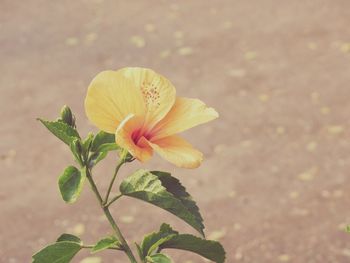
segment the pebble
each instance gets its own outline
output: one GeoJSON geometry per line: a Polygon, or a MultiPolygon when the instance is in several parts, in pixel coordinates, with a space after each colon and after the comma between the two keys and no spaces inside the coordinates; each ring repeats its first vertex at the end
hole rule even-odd
{"type": "Polygon", "coordinates": [[[246,71],[243,69],[231,69],[229,70],[228,70],[227,74],[232,77],[238,78],[242,78],[246,75],[246,71]]]}
{"type": "Polygon", "coordinates": [[[262,102],[267,102],[269,100],[269,96],[266,94],[263,94],[259,95],[259,100],[262,102]]]}
{"type": "Polygon", "coordinates": [[[289,197],[292,199],[296,199],[300,196],[299,192],[295,191],[293,191],[289,193],[289,197]]]}
{"type": "Polygon", "coordinates": [[[74,46],[78,45],[79,41],[78,38],[74,37],[70,37],[65,40],[65,44],[68,46],[74,46]]]}
{"type": "Polygon", "coordinates": [[[134,36],[133,36],[130,38],[130,42],[135,46],[139,48],[143,48],[144,47],[146,43],[143,37],[136,35],[134,36]]]}
{"type": "Polygon", "coordinates": [[[193,49],[190,47],[183,47],[178,49],[178,54],[182,56],[187,56],[192,54],[193,53],[193,49]]]}
{"type": "Polygon", "coordinates": [[[309,181],[313,180],[318,170],[318,168],[317,167],[313,167],[308,170],[300,174],[298,177],[301,181],[309,181]]]}
{"type": "Polygon", "coordinates": [[[257,53],[253,51],[249,51],[245,53],[244,56],[246,60],[252,60],[256,59],[257,55],[257,53]]]}
{"type": "Polygon", "coordinates": [[[85,225],[81,223],[79,223],[77,224],[73,227],[71,231],[74,232],[72,233],[78,236],[84,234],[85,230],[85,225]]]}
{"type": "Polygon", "coordinates": [[[320,112],[324,115],[326,115],[330,113],[330,108],[326,106],[322,107],[321,106],[320,112]]]}
{"type": "Polygon", "coordinates": [[[129,224],[133,222],[134,222],[135,218],[132,216],[121,216],[120,219],[121,222],[129,224]]]}
{"type": "Polygon", "coordinates": [[[102,261],[103,260],[99,257],[87,257],[80,261],[80,263],[101,263],[102,261]]]}
{"type": "Polygon", "coordinates": [[[286,262],[290,261],[290,256],[286,254],[283,254],[278,256],[278,260],[281,262],[286,262]]]}
{"type": "Polygon", "coordinates": [[[318,145],[317,146],[317,142],[313,141],[309,142],[306,146],[306,150],[310,152],[314,152],[316,149],[318,145]]]}
{"type": "Polygon", "coordinates": [[[217,230],[212,232],[208,235],[208,239],[211,240],[218,240],[225,236],[226,234],[226,230],[224,229],[220,229],[222,230],[217,230]]]}
{"type": "Polygon", "coordinates": [[[147,23],[149,24],[145,24],[144,28],[146,32],[151,33],[155,31],[155,25],[153,24],[147,23]]]}
{"type": "Polygon", "coordinates": [[[171,51],[169,50],[165,50],[161,51],[159,55],[161,59],[162,58],[163,59],[169,57],[171,53],[171,51]]]}
{"type": "Polygon", "coordinates": [[[276,128],[276,133],[280,135],[284,134],[285,132],[285,128],[281,126],[280,126],[276,128]]]}
{"type": "Polygon", "coordinates": [[[335,135],[340,134],[344,131],[344,127],[340,125],[334,125],[332,126],[328,126],[327,129],[330,134],[335,135]]]}

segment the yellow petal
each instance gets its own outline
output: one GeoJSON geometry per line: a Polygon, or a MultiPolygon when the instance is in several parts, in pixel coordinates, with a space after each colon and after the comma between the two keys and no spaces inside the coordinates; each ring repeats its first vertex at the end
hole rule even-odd
{"type": "Polygon", "coordinates": [[[131,114],[129,115],[121,122],[116,131],[115,136],[116,143],[121,147],[129,151],[129,153],[139,160],[139,161],[144,162],[150,159],[153,154],[153,150],[147,142],[146,138],[141,137],[136,145],[132,137],[133,133],[142,127],[143,119],[135,116],[131,114]]]}
{"type": "Polygon", "coordinates": [[[166,137],[183,131],[193,127],[210,121],[218,117],[218,113],[212,108],[207,107],[203,102],[197,99],[184,98],[178,97],[174,105],[167,115],[157,124],[153,130],[156,134],[154,138],[157,139],[166,137]]]}
{"type": "Polygon", "coordinates": [[[100,129],[110,133],[114,133],[122,120],[129,114],[133,114],[142,116],[145,110],[144,100],[139,86],[136,86],[132,80],[124,76],[125,68],[117,71],[104,71],[98,74],[92,81],[89,87],[85,101],[85,107],[86,113],[91,122],[95,124],[100,129]]]}
{"type": "Polygon", "coordinates": [[[151,128],[165,116],[173,106],[175,102],[176,96],[176,92],[175,88],[168,79],[150,69],[142,68],[126,68],[124,75],[130,78],[134,81],[135,86],[140,88],[143,96],[146,107],[146,112],[144,113],[145,119],[145,125],[150,128],[151,128]]]}
{"type": "Polygon", "coordinates": [[[185,140],[178,136],[170,136],[150,142],[148,142],[151,147],[163,158],[179,167],[188,168],[197,168],[201,163],[203,159],[203,154],[197,150],[193,148],[191,144],[190,144],[185,140]]]}

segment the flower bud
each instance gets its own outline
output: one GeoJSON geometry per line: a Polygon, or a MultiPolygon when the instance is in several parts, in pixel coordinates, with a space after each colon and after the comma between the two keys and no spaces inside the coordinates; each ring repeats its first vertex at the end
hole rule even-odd
{"type": "Polygon", "coordinates": [[[65,104],[61,110],[61,117],[62,121],[72,127],[75,127],[75,118],[71,111],[71,109],[67,106],[65,104]]]}

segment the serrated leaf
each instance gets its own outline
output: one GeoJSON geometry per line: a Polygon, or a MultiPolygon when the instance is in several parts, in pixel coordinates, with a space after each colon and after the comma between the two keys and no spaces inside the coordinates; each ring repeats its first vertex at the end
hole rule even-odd
{"type": "Polygon", "coordinates": [[[72,203],[76,201],[76,200],[79,196],[82,190],[84,181],[86,177],[85,174],[80,172],[77,168],[73,166],[68,166],[63,173],[59,178],[59,187],[63,200],[68,203],[72,203]]]}
{"type": "Polygon", "coordinates": [[[80,139],[80,137],[77,131],[73,128],[67,124],[61,121],[49,121],[41,119],[38,119],[48,130],[65,143],[69,146],[73,141],[75,139],[80,139]]]}
{"type": "Polygon", "coordinates": [[[147,263],[172,263],[172,260],[167,255],[159,253],[155,254],[151,256],[149,256],[145,259],[147,259],[147,263]]]}
{"type": "Polygon", "coordinates": [[[225,259],[225,250],[219,242],[215,241],[207,240],[188,234],[179,234],[181,235],[176,235],[172,237],[163,243],[159,247],[159,252],[163,249],[171,248],[175,249],[179,249],[193,252],[202,256],[217,263],[224,263],[225,259]]]}
{"type": "Polygon", "coordinates": [[[147,202],[157,206],[164,209],[180,218],[186,222],[193,227],[202,234],[204,229],[202,222],[198,218],[196,214],[185,206],[182,200],[176,197],[163,186],[161,180],[157,176],[146,170],[138,170],[130,176],[124,180],[120,186],[120,192],[124,195],[136,198],[147,202]]]}
{"type": "Polygon", "coordinates": [[[77,243],[81,245],[82,243],[81,239],[78,237],[74,235],[65,233],[63,234],[58,238],[56,242],[59,242],[68,241],[77,243]]]}
{"type": "Polygon", "coordinates": [[[158,171],[151,171],[151,173],[155,175],[161,180],[162,184],[167,190],[167,191],[171,193],[182,202],[182,203],[196,218],[197,222],[200,222],[202,231],[201,230],[201,234],[204,236],[203,228],[204,229],[205,228],[203,223],[203,219],[199,211],[199,209],[195,202],[190,195],[186,190],[186,189],[180,182],[177,178],[171,176],[171,174],[166,172],[158,171]]]}
{"type": "Polygon", "coordinates": [[[96,152],[100,146],[104,144],[115,143],[115,135],[113,134],[107,133],[103,131],[99,131],[96,135],[92,142],[91,149],[91,151],[96,152]]]}
{"type": "Polygon", "coordinates": [[[80,251],[81,247],[81,245],[75,242],[67,241],[61,241],[63,242],[58,242],[50,245],[46,247],[31,257],[33,259],[32,263],[69,263],[74,256],[80,251]]]}
{"type": "Polygon", "coordinates": [[[101,251],[112,247],[116,248],[121,249],[121,245],[117,238],[113,236],[108,236],[110,237],[106,237],[97,242],[95,246],[91,249],[91,253],[96,253],[101,251]]]}
{"type": "Polygon", "coordinates": [[[159,232],[154,232],[145,236],[141,244],[140,249],[141,252],[144,259],[147,255],[151,255],[159,246],[159,245],[163,243],[169,239],[173,236],[178,234],[178,232],[173,230],[168,224],[163,223],[160,228],[159,232]]]}

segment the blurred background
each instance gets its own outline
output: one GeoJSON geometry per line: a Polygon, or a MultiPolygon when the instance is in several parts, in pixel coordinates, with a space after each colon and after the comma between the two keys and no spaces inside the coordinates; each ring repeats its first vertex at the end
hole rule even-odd
{"type": "MultiPolygon", "coordinates": [[[[273,0],[164,1],[158,0],[131,1],[75,0],[48,1],[36,0],[20,1],[0,0],[0,7],[0,106],[0,155],[1,173],[0,196],[0,262],[13,263],[29,262],[33,253],[54,240],[64,231],[81,236],[86,244],[112,232],[87,186],[76,204],[67,206],[60,198],[56,178],[72,160],[69,150],[36,121],[36,116],[55,120],[62,105],[68,104],[76,114],[78,126],[83,135],[96,128],[89,124],[84,112],[83,101],[89,81],[100,71],[128,66],[140,66],[152,68],[166,76],[174,83],[180,96],[197,97],[221,112],[218,120],[185,133],[185,137],[205,153],[205,163],[197,170],[178,169],[156,157],[145,166],[170,171],[181,180],[198,203],[205,220],[207,238],[221,240],[227,251],[227,262],[268,263],[274,262],[341,263],[350,261],[350,235],[343,230],[350,221],[349,169],[350,165],[350,85],[350,2],[346,0],[319,0],[297,1],[273,0]]],[[[173,216],[145,203],[125,198],[113,206],[112,212],[129,240],[138,242],[144,234],[156,230],[164,220],[180,231],[194,233],[192,229],[173,216]]],[[[116,154],[110,154],[107,162],[95,171],[98,186],[104,191],[113,170],[116,154]]],[[[128,262],[124,254],[107,251],[97,255],[94,262],[109,263],[128,262]]],[[[201,263],[203,259],[190,253],[167,250],[176,263],[201,263]]],[[[122,177],[142,166],[134,161],[132,166],[122,170],[122,177]]],[[[84,250],[72,261],[79,263],[90,254],[84,250]]]]}

